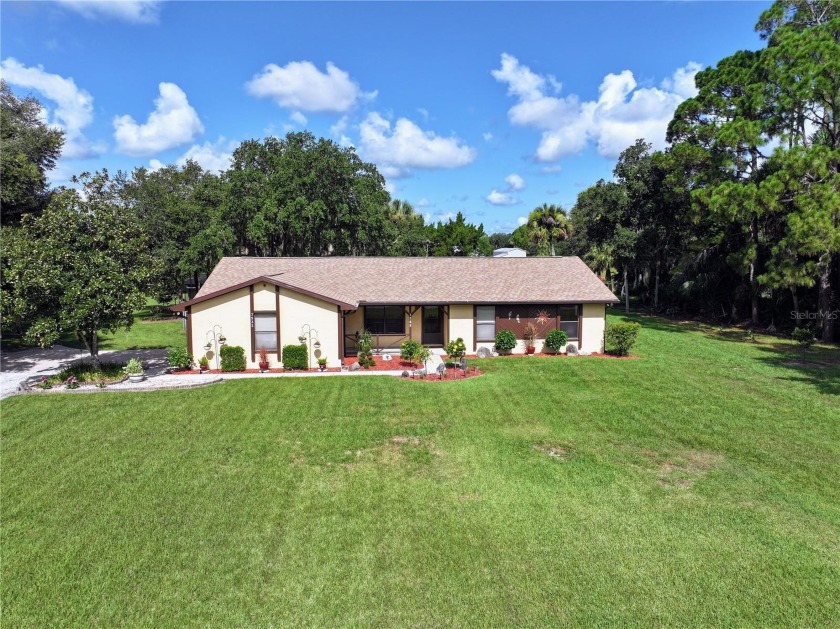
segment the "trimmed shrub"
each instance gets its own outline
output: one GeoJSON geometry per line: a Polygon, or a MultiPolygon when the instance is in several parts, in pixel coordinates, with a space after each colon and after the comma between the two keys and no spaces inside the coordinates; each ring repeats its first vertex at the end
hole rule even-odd
{"type": "Polygon", "coordinates": [[[608,351],[619,356],[626,356],[635,343],[641,326],[640,323],[630,322],[609,325],[606,330],[606,342],[608,351]]]}
{"type": "Polygon", "coordinates": [[[495,347],[498,352],[505,352],[513,350],[516,346],[517,343],[515,335],[511,330],[501,330],[496,334],[495,341],[495,347]]]}
{"type": "Polygon", "coordinates": [[[400,345],[400,356],[403,360],[414,361],[414,360],[422,346],[419,342],[412,340],[407,340],[400,345]]]}
{"type": "Polygon", "coordinates": [[[373,358],[372,345],[373,342],[371,333],[367,330],[363,330],[359,338],[359,347],[357,359],[361,367],[368,369],[375,366],[375,359],[373,358]]]}
{"type": "Polygon", "coordinates": [[[246,367],[245,354],[245,350],[240,346],[222,346],[220,349],[220,367],[222,372],[244,371],[246,367]]]}
{"type": "Polygon", "coordinates": [[[174,369],[189,369],[193,363],[193,356],[188,352],[186,348],[179,347],[177,348],[170,348],[167,353],[167,360],[170,367],[174,369]]]}
{"type": "Polygon", "coordinates": [[[282,349],[282,361],[284,369],[307,369],[308,350],[306,344],[285,345],[282,349]]]}
{"type": "Polygon", "coordinates": [[[554,352],[558,352],[568,343],[568,336],[565,331],[558,329],[552,329],[546,334],[545,345],[554,352]]]}
{"type": "Polygon", "coordinates": [[[462,338],[457,338],[457,339],[446,344],[444,350],[450,358],[459,359],[466,354],[466,346],[462,338]]]}

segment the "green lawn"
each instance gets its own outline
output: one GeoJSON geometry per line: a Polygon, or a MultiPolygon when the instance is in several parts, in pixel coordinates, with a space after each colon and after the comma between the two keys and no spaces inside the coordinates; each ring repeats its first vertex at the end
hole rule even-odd
{"type": "MultiPolygon", "coordinates": [[[[161,312],[157,302],[151,299],[147,299],[147,306],[139,311],[135,312],[135,322],[129,330],[121,329],[114,333],[99,333],[99,346],[101,350],[154,349],[159,348],[186,347],[186,335],[183,320],[179,319],[160,319],[161,312]]],[[[65,334],[59,339],[58,344],[83,349],[83,344],[72,334],[65,334]]]]}
{"type": "Polygon", "coordinates": [[[382,377],[242,380],[190,391],[24,396],[2,402],[2,599],[4,626],[486,626],[543,625],[722,626],[836,626],[840,613],[840,359],[837,349],[814,352],[803,367],[789,345],[773,339],[747,344],[735,333],[725,335],[643,318],[637,360],[529,358],[491,359],[479,363],[486,375],[461,382],[425,383],[382,377]]]}

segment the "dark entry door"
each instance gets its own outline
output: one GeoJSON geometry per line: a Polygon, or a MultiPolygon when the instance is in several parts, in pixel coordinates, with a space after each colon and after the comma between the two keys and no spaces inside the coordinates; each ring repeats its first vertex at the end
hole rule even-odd
{"type": "Polygon", "coordinates": [[[423,306],[422,344],[427,345],[443,345],[443,317],[442,308],[438,306],[423,306]]]}

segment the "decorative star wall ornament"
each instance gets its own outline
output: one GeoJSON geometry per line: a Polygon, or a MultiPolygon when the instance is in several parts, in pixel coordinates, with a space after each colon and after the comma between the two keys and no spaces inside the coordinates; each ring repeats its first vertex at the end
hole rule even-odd
{"type": "Polygon", "coordinates": [[[548,322],[549,316],[548,312],[545,310],[540,310],[537,314],[537,320],[539,323],[544,325],[548,322]]]}

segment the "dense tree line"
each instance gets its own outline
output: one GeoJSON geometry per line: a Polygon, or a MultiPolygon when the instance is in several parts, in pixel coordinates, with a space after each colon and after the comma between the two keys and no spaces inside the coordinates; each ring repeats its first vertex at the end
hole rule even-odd
{"type": "Polygon", "coordinates": [[[568,250],[581,256],[613,282],[628,301],[631,294],[652,308],[677,308],[736,321],[792,327],[808,320],[822,329],[822,339],[834,339],[836,315],[840,310],[840,174],[840,4],[823,0],[781,0],[761,15],[756,28],[768,45],[759,51],[740,51],[696,75],[697,96],[680,104],[668,129],[669,149],[655,152],[641,139],[620,155],[612,182],[602,180],[580,194],[569,215],[573,226],[568,250]]]}

